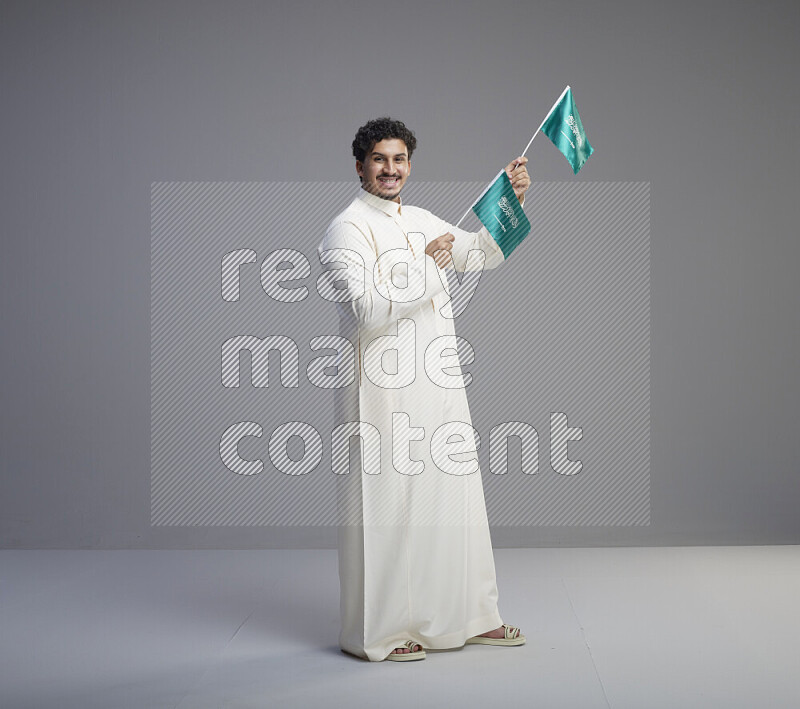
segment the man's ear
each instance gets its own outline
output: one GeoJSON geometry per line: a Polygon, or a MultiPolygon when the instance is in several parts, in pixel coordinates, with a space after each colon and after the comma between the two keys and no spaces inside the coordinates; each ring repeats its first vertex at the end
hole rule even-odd
{"type": "Polygon", "coordinates": [[[363,177],[363,164],[360,160],[356,160],[356,171],[359,176],[359,177],[363,177]]]}

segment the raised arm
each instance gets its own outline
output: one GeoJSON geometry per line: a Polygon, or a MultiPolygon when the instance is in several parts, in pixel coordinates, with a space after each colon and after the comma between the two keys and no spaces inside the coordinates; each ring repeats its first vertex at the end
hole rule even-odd
{"type": "MultiPolygon", "coordinates": [[[[504,255],[497,243],[486,228],[482,226],[478,232],[468,232],[440,219],[437,230],[440,235],[454,237],[444,239],[445,248],[450,250],[454,269],[460,272],[495,268],[505,262],[504,255]],[[470,250],[483,250],[486,257],[485,262],[482,267],[477,263],[468,264],[468,257],[470,250]]],[[[521,205],[524,205],[525,193],[530,186],[531,182],[526,166],[528,158],[520,156],[508,164],[505,169],[521,205]]]]}

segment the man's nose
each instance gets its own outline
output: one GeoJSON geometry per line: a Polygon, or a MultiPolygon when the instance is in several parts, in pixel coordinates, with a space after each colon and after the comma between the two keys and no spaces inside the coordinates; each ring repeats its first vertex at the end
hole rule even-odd
{"type": "Polygon", "coordinates": [[[396,163],[390,159],[384,163],[384,171],[389,175],[395,174],[396,170],[396,163]]]}

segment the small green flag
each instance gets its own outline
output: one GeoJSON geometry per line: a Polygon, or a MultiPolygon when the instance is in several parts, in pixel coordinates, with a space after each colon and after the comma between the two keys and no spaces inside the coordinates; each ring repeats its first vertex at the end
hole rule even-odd
{"type": "Polygon", "coordinates": [[[594,150],[588,141],[570,88],[568,86],[563,96],[551,111],[541,128],[542,132],[552,141],[572,166],[575,175],[578,172],[594,150]]]}
{"type": "Polygon", "coordinates": [[[498,244],[503,252],[506,259],[516,247],[530,232],[531,226],[520,204],[505,170],[501,170],[496,178],[478,199],[472,208],[477,216],[498,244]]]}

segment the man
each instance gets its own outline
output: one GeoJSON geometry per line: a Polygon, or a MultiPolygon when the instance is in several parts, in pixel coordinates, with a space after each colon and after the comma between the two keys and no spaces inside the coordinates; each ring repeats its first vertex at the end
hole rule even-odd
{"type": "MultiPolygon", "coordinates": [[[[359,443],[347,474],[340,477],[339,567],[342,623],[339,643],[344,651],[372,661],[425,659],[425,648],[456,648],[468,644],[522,645],[525,641],[518,628],[504,624],[498,612],[494,562],[477,455],[461,369],[458,361],[446,269],[496,268],[504,261],[503,253],[485,227],[475,234],[456,228],[423,209],[402,204],[400,196],[410,174],[416,139],[402,122],[380,117],[359,128],[352,146],[361,187],[354,201],[330,223],[319,249],[321,263],[336,262],[345,266],[336,304],[341,334],[357,347],[358,372],[352,385],[335,390],[335,424],[355,422],[350,430],[359,443]],[[399,258],[405,267],[405,285],[398,284],[398,270],[390,261],[399,258]],[[469,251],[483,251],[486,263],[468,260],[469,251]]],[[[505,167],[521,204],[530,181],[522,156],[505,167]]]]}

